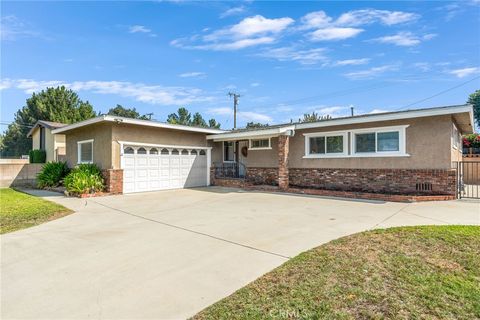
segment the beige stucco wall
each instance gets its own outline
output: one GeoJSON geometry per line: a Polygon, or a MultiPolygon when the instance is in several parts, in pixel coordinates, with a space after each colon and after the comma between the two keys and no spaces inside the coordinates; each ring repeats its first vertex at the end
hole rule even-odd
{"type": "Polygon", "coordinates": [[[112,123],[101,123],[99,124],[91,125],[72,130],[66,133],[66,156],[68,165],[72,167],[76,165],[78,161],[78,153],[77,142],[85,140],[94,139],[93,146],[93,162],[103,169],[107,169],[112,168],[112,123]]]}
{"type": "Polygon", "coordinates": [[[370,169],[379,168],[385,169],[389,168],[394,169],[447,169],[451,167],[451,131],[452,121],[451,116],[439,116],[435,117],[369,123],[346,126],[337,126],[325,128],[320,128],[304,130],[297,130],[295,135],[290,142],[289,167],[294,168],[366,168],[370,169]],[[347,158],[317,159],[303,159],[305,152],[304,133],[311,132],[323,132],[367,128],[391,126],[397,126],[400,125],[410,125],[406,130],[406,151],[409,157],[347,158]]]}
{"type": "Polygon", "coordinates": [[[119,141],[123,141],[145,143],[168,145],[206,147],[207,146],[206,133],[201,133],[169,129],[150,127],[146,127],[127,124],[112,124],[112,140],[111,147],[113,151],[112,154],[113,169],[120,168],[120,146],[119,141]]]}
{"type": "Polygon", "coordinates": [[[35,150],[40,148],[40,130],[37,128],[32,134],[32,150],[35,150]]]}
{"type": "MultiPolygon", "coordinates": [[[[451,132],[452,120],[451,116],[439,116],[435,117],[379,122],[346,126],[334,126],[326,128],[317,128],[301,130],[296,130],[295,136],[290,139],[289,167],[294,168],[367,168],[372,169],[376,168],[435,169],[447,169],[451,167],[453,155],[451,140],[451,132]],[[305,140],[304,133],[315,132],[325,132],[367,128],[371,128],[401,125],[410,125],[406,130],[406,151],[411,157],[340,158],[322,159],[303,159],[305,152],[305,140]]],[[[247,167],[278,167],[278,138],[272,138],[272,150],[249,150],[247,161],[247,167]]],[[[222,143],[215,143],[212,153],[212,162],[222,162],[222,143]]]]}
{"type": "MultiPolygon", "coordinates": [[[[64,134],[59,134],[53,135],[50,128],[45,128],[45,142],[46,160],[47,162],[52,161],[56,161],[55,153],[58,148],[64,148],[61,150],[64,150],[66,146],[66,138],[64,134]]],[[[32,149],[40,149],[40,128],[37,128],[32,134],[32,149]]]]}

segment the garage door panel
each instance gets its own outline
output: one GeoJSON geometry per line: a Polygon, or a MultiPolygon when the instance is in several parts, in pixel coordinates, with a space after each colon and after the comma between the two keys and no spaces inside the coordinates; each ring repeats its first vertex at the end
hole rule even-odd
{"type": "MultiPolygon", "coordinates": [[[[140,154],[135,153],[124,154],[122,160],[124,172],[124,191],[125,193],[190,187],[207,186],[207,164],[205,155],[193,154],[189,155],[185,154],[173,154],[157,153],[148,154],[149,146],[143,148],[142,152],[148,152],[140,154]]],[[[131,148],[137,149],[139,147],[131,146],[131,148]]],[[[177,149],[172,147],[171,150],[177,149]]],[[[200,150],[195,151],[200,153],[200,150]]]]}

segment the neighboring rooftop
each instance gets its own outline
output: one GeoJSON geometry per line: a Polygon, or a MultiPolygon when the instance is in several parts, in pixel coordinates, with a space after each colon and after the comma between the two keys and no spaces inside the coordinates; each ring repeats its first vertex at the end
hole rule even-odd
{"type": "Polygon", "coordinates": [[[48,128],[52,130],[63,127],[68,125],[68,124],[56,122],[42,120],[38,120],[28,133],[27,136],[28,137],[29,137],[33,134],[34,130],[40,126],[48,128]]]}

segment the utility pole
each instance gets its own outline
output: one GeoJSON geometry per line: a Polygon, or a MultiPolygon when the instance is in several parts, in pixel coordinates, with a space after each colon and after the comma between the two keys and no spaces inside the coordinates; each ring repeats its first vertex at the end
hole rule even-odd
{"type": "Polygon", "coordinates": [[[354,114],[354,107],[352,106],[350,107],[351,111],[351,115],[353,118],[354,114]]]}
{"type": "Polygon", "coordinates": [[[233,129],[236,129],[236,120],[237,110],[238,100],[240,96],[240,94],[229,92],[228,94],[231,98],[233,95],[234,103],[234,124],[233,129]]]}

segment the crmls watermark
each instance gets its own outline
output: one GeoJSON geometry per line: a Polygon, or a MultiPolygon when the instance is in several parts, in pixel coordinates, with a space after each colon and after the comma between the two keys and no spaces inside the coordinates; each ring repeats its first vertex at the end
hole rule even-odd
{"type": "Polygon", "coordinates": [[[299,310],[287,309],[273,309],[269,311],[269,316],[273,318],[286,319],[294,319],[307,318],[310,316],[307,312],[299,310]]]}

